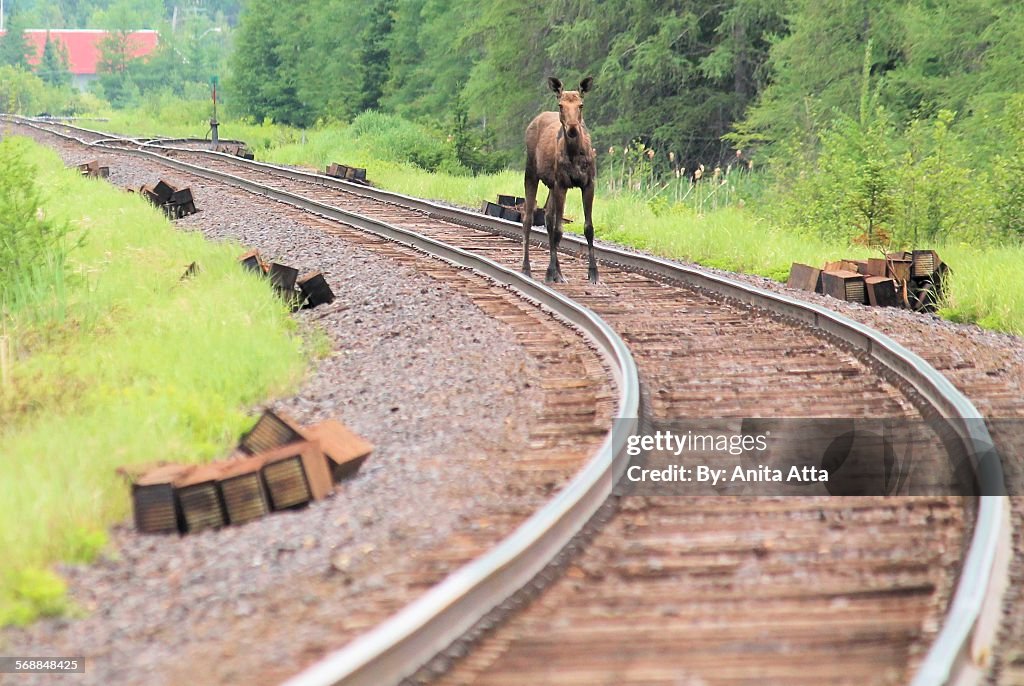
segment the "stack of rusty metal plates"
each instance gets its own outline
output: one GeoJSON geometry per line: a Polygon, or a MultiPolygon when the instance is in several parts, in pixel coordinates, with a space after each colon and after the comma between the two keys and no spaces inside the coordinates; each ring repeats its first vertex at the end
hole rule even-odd
{"type": "Polygon", "coordinates": [[[934,250],[915,250],[911,252],[890,252],[883,258],[872,258],[864,260],[842,260],[826,263],[822,269],[798,263],[792,264],[787,285],[791,287],[825,294],[843,300],[877,306],[905,307],[918,311],[934,311],[941,300],[944,280],[949,269],[934,250]]]}
{"type": "Polygon", "coordinates": [[[328,304],[334,301],[335,296],[321,271],[308,272],[300,277],[297,269],[281,263],[264,261],[259,252],[254,250],[245,253],[238,258],[243,267],[267,277],[277,292],[296,309],[312,308],[322,304],[328,304]]]}
{"type": "Polygon", "coordinates": [[[367,179],[366,169],[336,163],[332,163],[325,169],[325,174],[332,177],[345,180],[363,185],[370,185],[367,179]]]}
{"type": "Polygon", "coordinates": [[[372,445],[335,420],[329,420],[304,428],[282,413],[267,410],[241,439],[238,448],[230,459],[205,465],[162,464],[137,468],[130,467],[117,470],[131,481],[136,528],[145,533],[192,532],[255,520],[271,512],[299,507],[328,496],[333,492],[335,482],[354,473],[373,449],[372,445]]]}
{"type": "Polygon", "coordinates": [[[97,160],[90,160],[90,161],[77,165],[77,167],[83,176],[102,178],[109,178],[109,167],[105,166],[100,166],[97,160]]]}
{"type": "Polygon", "coordinates": [[[156,183],[143,185],[138,192],[153,204],[162,209],[169,218],[177,219],[197,212],[193,197],[189,187],[179,188],[160,178],[156,183]]]}
{"type": "MultiPolygon", "coordinates": [[[[504,219],[518,223],[522,223],[525,209],[525,198],[511,195],[498,194],[498,203],[492,203],[485,200],[480,211],[487,215],[504,219]]],[[[543,207],[535,207],[533,215],[533,226],[544,226],[545,211],[543,207]]],[[[571,218],[565,221],[571,223],[571,218]]]]}

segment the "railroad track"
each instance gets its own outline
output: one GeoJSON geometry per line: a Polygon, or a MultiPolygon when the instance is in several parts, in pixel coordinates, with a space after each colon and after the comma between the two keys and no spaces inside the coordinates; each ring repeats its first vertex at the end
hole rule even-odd
{"type": "MultiPolygon", "coordinates": [[[[1008,536],[1003,499],[983,495],[978,501],[976,523],[962,567],[957,566],[968,512],[955,497],[809,499],[747,498],[732,500],[654,496],[605,499],[626,463],[611,450],[599,471],[584,469],[575,482],[510,539],[450,578],[391,620],[295,679],[294,683],[387,683],[410,675],[412,669],[439,654],[416,678],[443,675],[454,660],[469,652],[444,679],[459,683],[732,683],[762,678],[775,683],[905,683],[916,663],[915,684],[941,683],[972,671],[990,640],[1005,560],[995,555],[1008,536]],[[601,514],[579,540],[539,580],[526,584],[597,510],[601,514]],[[495,631],[496,618],[522,605],[540,586],[549,588],[527,608],[495,631]],[[586,504],[569,524],[560,518],[578,495],[586,504]],[[945,622],[941,620],[956,582],[956,594],[945,622]],[[588,477],[598,488],[575,487],[588,477]]],[[[654,428],[681,417],[765,417],[938,416],[973,419],[978,413],[944,378],[894,342],[828,311],[662,261],[601,246],[602,284],[586,284],[584,262],[569,259],[563,269],[571,282],[559,290],[598,312],[632,347],[646,395],[644,416],[654,428]],[[814,391],[841,385],[850,392],[821,399],[814,391]]],[[[521,248],[507,239],[520,231],[508,222],[319,176],[192,150],[162,148],[159,153],[178,170],[228,182],[283,201],[299,199],[305,208],[420,247],[426,235],[465,249],[461,259],[491,258],[494,278],[525,285],[514,274],[521,248]]],[[[960,445],[973,459],[985,493],[1001,492],[1001,472],[993,454],[983,455],[988,437],[980,421],[950,421],[960,445]]],[[[563,241],[578,256],[582,243],[568,236],[563,241]]],[[[542,301],[553,295],[546,288],[533,294],[542,301]]]]}

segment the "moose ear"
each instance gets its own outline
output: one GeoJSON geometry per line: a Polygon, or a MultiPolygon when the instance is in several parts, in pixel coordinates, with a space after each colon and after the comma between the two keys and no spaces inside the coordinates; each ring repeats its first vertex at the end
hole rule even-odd
{"type": "Polygon", "coordinates": [[[593,77],[589,76],[582,80],[580,84],[579,89],[581,93],[585,93],[591,90],[593,86],[593,77]]]}
{"type": "Polygon", "coordinates": [[[548,77],[548,82],[549,86],[556,94],[560,96],[563,90],[562,82],[558,79],[554,77],[548,77]]]}

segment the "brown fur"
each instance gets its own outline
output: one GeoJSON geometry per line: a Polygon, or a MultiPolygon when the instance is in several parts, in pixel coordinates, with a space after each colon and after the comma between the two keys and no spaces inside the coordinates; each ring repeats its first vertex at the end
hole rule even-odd
{"type": "Polygon", "coordinates": [[[529,239],[538,188],[541,182],[550,189],[545,209],[545,226],[548,232],[550,259],[545,281],[564,282],[557,256],[557,248],[562,236],[562,223],[566,193],[569,188],[581,188],[585,219],[584,231],[588,244],[589,265],[588,276],[592,282],[597,282],[597,266],[593,246],[594,228],[592,222],[592,208],[596,175],[596,156],[582,116],[583,94],[591,89],[592,80],[589,76],[581,82],[579,91],[564,91],[559,79],[549,78],[549,86],[558,95],[559,112],[542,112],[527,126],[525,138],[527,153],[525,176],[524,243],[523,272],[530,275],[529,239]]]}

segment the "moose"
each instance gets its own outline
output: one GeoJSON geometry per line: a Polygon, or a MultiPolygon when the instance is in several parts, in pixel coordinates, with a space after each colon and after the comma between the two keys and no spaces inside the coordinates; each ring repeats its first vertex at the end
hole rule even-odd
{"type": "Polygon", "coordinates": [[[549,189],[545,210],[545,225],[549,238],[550,261],[544,281],[565,283],[556,253],[563,233],[562,224],[566,194],[569,188],[581,188],[585,220],[584,231],[588,246],[589,263],[588,278],[594,284],[599,278],[593,243],[594,235],[592,212],[596,178],[596,155],[582,117],[583,95],[592,89],[593,77],[587,77],[582,80],[577,91],[566,91],[558,78],[548,77],[548,85],[558,98],[559,112],[543,112],[533,119],[526,129],[525,138],[527,154],[525,173],[524,244],[523,272],[530,277],[529,240],[539,183],[543,182],[549,189]]]}

